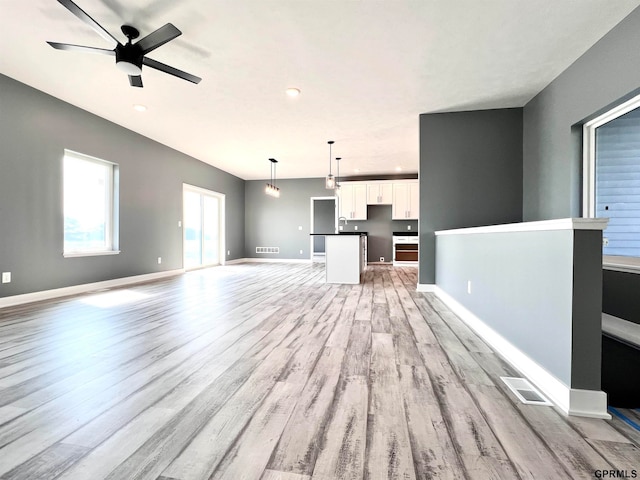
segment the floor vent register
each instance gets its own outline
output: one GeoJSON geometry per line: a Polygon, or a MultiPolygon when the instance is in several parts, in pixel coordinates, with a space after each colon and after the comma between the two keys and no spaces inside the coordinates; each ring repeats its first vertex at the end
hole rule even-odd
{"type": "Polygon", "coordinates": [[[279,247],[256,247],[256,253],[260,254],[275,253],[279,253],[279,247]]]}
{"type": "Polygon", "coordinates": [[[523,378],[509,377],[500,377],[501,379],[521,402],[526,404],[547,405],[554,405],[547,399],[527,380],[523,378]]]}

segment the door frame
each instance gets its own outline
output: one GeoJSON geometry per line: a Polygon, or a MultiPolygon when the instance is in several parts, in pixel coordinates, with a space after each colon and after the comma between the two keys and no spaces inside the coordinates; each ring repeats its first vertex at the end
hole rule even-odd
{"type": "Polygon", "coordinates": [[[183,269],[188,270],[192,270],[219,265],[225,265],[226,255],[225,256],[226,246],[226,235],[225,202],[226,196],[224,194],[186,183],[183,183],[182,194],[182,219],[180,223],[182,230],[182,261],[183,269]],[[186,191],[197,193],[208,196],[218,198],[218,215],[219,223],[218,227],[219,259],[219,263],[209,264],[205,264],[194,267],[186,268],[184,261],[185,257],[186,233],[186,229],[184,224],[185,212],[185,208],[184,195],[186,191]]]}
{"type": "MultiPolygon", "coordinates": [[[[323,196],[321,197],[310,197],[310,234],[314,234],[314,201],[319,200],[333,200],[335,204],[334,215],[334,227],[337,234],[338,214],[338,196],[323,196]]],[[[310,235],[310,259],[312,262],[314,255],[314,237],[310,235]]]]}

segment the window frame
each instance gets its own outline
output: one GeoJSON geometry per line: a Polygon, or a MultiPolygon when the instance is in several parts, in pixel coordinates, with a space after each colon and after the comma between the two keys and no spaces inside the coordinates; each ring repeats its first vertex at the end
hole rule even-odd
{"type": "Polygon", "coordinates": [[[71,150],[65,148],[62,160],[62,194],[63,200],[62,204],[63,218],[63,257],[68,258],[91,256],[116,255],[120,253],[119,246],[119,217],[118,213],[119,199],[119,165],[115,163],[85,154],[71,150]],[[105,233],[106,247],[98,249],[76,250],[66,250],[64,234],[65,220],[65,201],[64,201],[66,185],[65,184],[65,157],[75,158],[74,159],[92,163],[108,168],[107,190],[105,224],[105,233]]]}
{"type": "MultiPolygon", "coordinates": [[[[640,95],[637,95],[589,121],[583,124],[583,200],[582,204],[583,218],[595,218],[595,198],[596,180],[595,176],[596,168],[596,147],[595,136],[597,128],[618,118],[640,107],[640,95]]],[[[630,273],[640,273],[640,257],[636,257],[616,255],[603,255],[603,269],[619,271],[630,273]]]]}

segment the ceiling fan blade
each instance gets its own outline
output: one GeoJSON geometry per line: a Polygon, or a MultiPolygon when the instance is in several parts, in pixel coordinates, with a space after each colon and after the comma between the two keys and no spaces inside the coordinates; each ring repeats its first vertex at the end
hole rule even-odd
{"type": "Polygon", "coordinates": [[[51,46],[56,49],[60,50],[71,51],[78,51],[86,53],[102,54],[107,55],[114,56],[115,54],[114,50],[111,50],[99,48],[70,44],[53,42],[46,42],[51,46]]]}
{"type": "Polygon", "coordinates": [[[138,41],[136,45],[140,47],[143,55],[174,39],[183,33],[172,24],[168,23],[138,41]]]}
{"type": "Polygon", "coordinates": [[[119,45],[119,41],[114,37],[105,29],[93,19],[71,0],[58,0],[58,2],[68,9],[72,13],[81,20],[87,24],[92,28],[99,34],[108,41],[119,45]]]}
{"type": "Polygon", "coordinates": [[[190,74],[149,58],[145,57],[143,59],[143,64],[147,66],[161,71],[175,76],[191,82],[197,84],[201,81],[201,78],[190,74]]]}
{"type": "Polygon", "coordinates": [[[129,82],[131,86],[136,87],[143,87],[143,85],[141,76],[133,76],[129,75],[129,82]]]}

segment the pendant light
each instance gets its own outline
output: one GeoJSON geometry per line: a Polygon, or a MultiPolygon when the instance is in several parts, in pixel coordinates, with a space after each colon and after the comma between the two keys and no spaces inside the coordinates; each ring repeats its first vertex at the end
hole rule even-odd
{"type": "Polygon", "coordinates": [[[325,184],[325,188],[328,189],[335,189],[335,179],[331,172],[331,159],[332,161],[331,150],[332,146],[334,143],[334,141],[328,141],[329,147],[329,173],[326,178],[325,184]]]}
{"type": "Polygon", "coordinates": [[[339,176],[340,170],[339,163],[341,159],[341,157],[336,157],[337,173],[336,175],[335,186],[336,191],[339,191],[340,187],[340,174],[339,176]]]}
{"type": "Polygon", "coordinates": [[[266,194],[276,198],[280,198],[280,189],[276,185],[276,165],[278,162],[276,159],[270,158],[271,165],[270,182],[266,184],[265,191],[266,194]]]}

